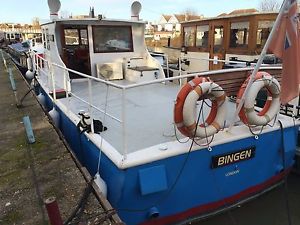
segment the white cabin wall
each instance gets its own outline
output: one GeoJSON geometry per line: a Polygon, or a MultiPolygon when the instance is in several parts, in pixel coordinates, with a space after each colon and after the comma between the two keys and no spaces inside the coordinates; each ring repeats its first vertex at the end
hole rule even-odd
{"type": "Polygon", "coordinates": [[[183,69],[188,72],[193,72],[208,71],[209,69],[209,61],[203,59],[209,59],[209,53],[207,52],[188,52],[186,55],[187,58],[190,62],[190,66],[182,65],[183,69]],[[193,58],[198,58],[196,59],[193,58]],[[193,59],[190,59],[191,58],[193,59]]]}
{"type": "MultiPolygon", "coordinates": [[[[56,30],[57,25],[55,22],[46,25],[42,28],[48,29],[48,32],[49,36],[45,39],[49,38],[50,39],[48,42],[50,49],[44,48],[44,55],[45,59],[49,61],[49,63],[54,63],[59,65],[63,67],[65,67],[65,65],[60,56],[57,45],[60,45],[60,39],[58,39],[58,37],[60,38],[59,31],[56,30]],[[50,40],[52,35],[53,35],[54,39],[54,41],[50,40]]],[[[69,76],[68,72],[58,67],[54,66],[52,66],[53,72],[54,73],[56,89],[68,89],[70,92],[70,83],[68,82],[66,84],[65,79],[69,81],[69,76]]],[[[49,90],[52,90],[52,80],[49,72],[48,74],[49,90]]]]}
{"type": "Polygon", "coordinates": [[[104,63],[118,63],[116,62],[122,63],[124,70],[124,78],[126,75],[126,68],[131,58],[141,58],[138,66],[144,66],[155,67],[159,68],[161,74],[160,78],[164,77],[163,71],[158,61],[151,57],[146,47],[144,36],[144,24],[140,23],[135,23],[137,24],[132,24],[133,42],[133,52],[108,53],[94,53],[93,39],[92,30],[92,26],[88,26],[89,40],[89,47],[91,67],[91,72],[92,76],[97,77],[96,65],[104,63]]]}

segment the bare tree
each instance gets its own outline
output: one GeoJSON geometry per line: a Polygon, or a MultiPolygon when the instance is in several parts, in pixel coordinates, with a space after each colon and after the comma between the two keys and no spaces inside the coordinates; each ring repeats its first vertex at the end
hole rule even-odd
{"type": "Polygon", "coordinates": [[[279,11],[281,4],[278,0],[261,0],[260,4],[259,5],[259,10],[262,11],[279,11]]]}
{"type": "Polygon", "coordinates": [[[203,15],[199,15],[199,14],[195,9],[191,8],[186,8],[185,10],[180,13],[184,15],[185,15],[185,21],[189,21],[189,20],[194,18],[195,19],[197,17],[203,17],[203,15]]]}
{"type": "Polygon", "coordinates": [[[32,20],[32,24],[35,29],[41,28],[40,27],[40,19],[38,17],[34,17],[32,20]]]}
{"type": "Polygon", "coordinates": [[[182,14],[187,15],[193,16],[197,16],[198,14],[196,10],[192,8],[186,8],[182,13],[182,14]]]}

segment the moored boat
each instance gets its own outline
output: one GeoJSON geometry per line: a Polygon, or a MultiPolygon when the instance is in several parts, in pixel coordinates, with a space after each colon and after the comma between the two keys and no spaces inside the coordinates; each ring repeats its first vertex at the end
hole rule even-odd
{"type": "Polygon", "coordinates": [[[141,5],[137,2],[132,4],[132,20],[113,20],[100,17],[83,19],[58,19],[56,15],[60,7],[60,2],[48,0],[53,21],[42,25],[44,51],[42,55],[31,53],[35,68],[36,78],[40,85],[39,99],[54,120],[55,125],[59,128],[81,162],[95,178],[100,188],[126,224],[167,224],[182,223],[209,216],[251,199],[277,186],[293,167],[299,123],[293,118],[279,114],[280,104],[279,100],[280,90],[281,68],[266,67],[255,76],[254,83],[247,89],[249,81],[248,76],[254,68],[238,68],[191,74],[175,77],[166,77],[160,62],[148,53],[144,40],[144,22],[138,20],[141,5]],[[268,101],[262,109],[254,105],[257,92],[265,87],[269,93],[268,101]],[[241,109],[241,119],[234,118],[238,103],[227,100],[229,95],[236,95],[245,103],[241,109]],[[182,79],[188,79],[187,83],[183,84],[182,79]],[[248,96],[243,99],[244,92],[248,96]],[[175,80],[180,82],[169,82],[175,80]]]}
{"type": "Polygon", "coordinates": [[[27,69],[32,70],[32,65],[33,67],[31,60],[28,62],[29,57],[28,56],[29,50],[33,51],[39,54],[42,50],[43,51],[40,45],[40,44],[35,40],[39,38],[35,38],[35,39],[23,41],[24,42],[19,42],[13,43],[7,46],[7,51],[15,64],[22,73],[26,73],[27,69]]]}

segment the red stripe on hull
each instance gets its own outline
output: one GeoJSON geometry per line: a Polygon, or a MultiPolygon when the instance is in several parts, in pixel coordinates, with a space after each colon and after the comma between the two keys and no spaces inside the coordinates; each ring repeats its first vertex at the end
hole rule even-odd
{"type": "Polygon", "coordinates": [[[139,225],[162,225],[173,224],[177,222],[182,222],[194,217],[201,215],[205,216],[205,215],[217,210],[225,206],[230,206],[250,197],[266,189],[279,182],[289,173],[290,169],[282,172],[263,183],[260,184],[247,189],[237,194],[219,201],[208,204],[195,207],[183,212],[173,215],[161,218],[154,219],[150,221],[143,222],[139,225]]]}

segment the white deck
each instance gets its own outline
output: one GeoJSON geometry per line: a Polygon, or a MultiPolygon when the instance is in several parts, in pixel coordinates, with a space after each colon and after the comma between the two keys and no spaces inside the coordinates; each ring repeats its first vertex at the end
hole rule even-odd
{"type": "MultiPolygon", "coordinates": [[[[167,84],[159,83],[125,90],[125,131],[127,154],[142,149],[167,142],[176,141],[173,118],[173,109],[175,100],[179,90],[179,86],[171,83],[167,84]]],[[[104,118],[104,114],[94,109],[92,109],[92,118],[101,120],[108,129],[108,130],[102,133],[105,140],[109,143],[119,152],[123,154],[123,147],[124,143],[123,136],[122,124],[108,116],[104,118]]],[[[106,113],[122,121],[122,90],[113,87],[109,87],[108,92],[106,113]]],[[[92,93],[93,97],[92,101],[95,106],[104,111],[105,109],[106,94],[107,86],[97,81],[92,81],[92,93]]],[[[81,110],[89,111],[88,105],[74,97],[67,98],[57,100],[67,106],[70,110],[76,114],[81,110]]],[[[88,101],[89,100],[88,85],[87,80],[81,79],[72,82],[72,92],[76,95],[88,101]]],[[[228,120],[232,120],[235,104],[229,102],[228,107],[228,120]]],[[[177,137],[181,139],[184,138],[177,130],[177,137]]],[[[129,81],[117,81],[118,83],[129,84],[129,81]]]]}

